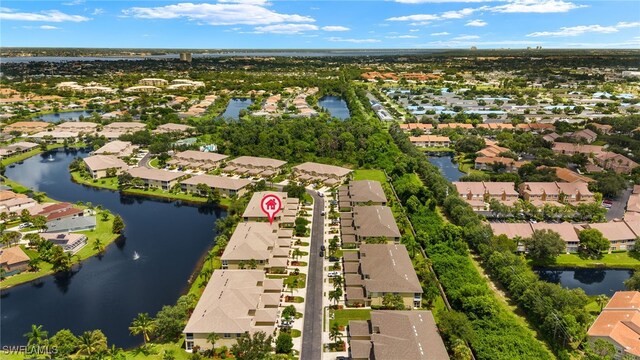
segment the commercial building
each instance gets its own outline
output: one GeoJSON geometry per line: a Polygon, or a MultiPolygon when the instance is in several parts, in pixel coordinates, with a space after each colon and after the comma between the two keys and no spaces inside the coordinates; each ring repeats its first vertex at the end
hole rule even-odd
{"type": "Polygon", "coordinates": [[[272,225],[266,222],[244,222],[238,224],[225,249],[221,257],[222,265],[222,269],[237,269],[248,268],[253,264],[258,269],[266,269],[273,271],[285,272],[288,265],[289,256],[291,248],[291,240],[292,230],[283,229],[279,229],[277,225],[272,225]]]}
{"type": "Polygon", "coordinates": [[[216,347],[226,346],[231,347],[244,333],[252,334],[260,331],[271,335],[276,329],[283,283],[283,279],[267,279],[264,270],[215,270],[213,273],[183,331],[185,335],[185,350],[191,352],[196,346],[201,350],[211,349],[212,345],[207,339],[210,334],[215,334],[220,337],[216,342],[216,347]]]}
{"type": "Polygon", "coordinates": [[[243,174],[254,176],[258,176],[267,178],[279,174],[282,168],[287,162],[275,159],[249,156],[242,156],[235,159],[229,160],[223,171],[228,173],[243,174]]]}
{"type": "Polygon", "coordinates": [[[344,269],[346,292],[346,303],[350,306],[383,306],[383,299],[385,294],[401,295],[405,307],[409,309],[420,306],[423,291],[405,246],[401,244],[360,244],[359,259],[350,258],[348,263],[346,258],[344,269]]]}
{"type": "Polygon", "coordinates": [[[329,186],[334,186],[342,183],[352,171],[352,170],[343,167],[311,162],[307,162],[293,167],[292,170],[297,179],[302,181],[317,182],[321,182],[329,186]]]}
{"type": "Polygon", "coordinates": [[[358,181],[351,181],[349,184],[340,186],[338,190],[339,202],[339,209],[345,209],[358,205],[387,205],[387,198],[379,181],[360,180],[358,181]]]}
{"type": "Polygon", "coordinates": [[[181,172],[172,172],[163,170],[146,168],[147,167],[135,167],[126,171],[133,177],[142,179],[147,187],[159,188],[165,190],[169,190],[180,182],[178,181],[187,175],[181,172]]]}
{"type": "Polygon", "coordinates": [[[115,176],[122,174],[122,172],[128,169],[129,167],[125,162],[115,156],[107,155],[94,155],[84,158],[83,160],[87,168],[93,179],[97,179],[107,177],[110,175],[115,176]],[[109,174],[112,170],[113,174],[109,174]]]}
{"type": "Polygon", "coordinates": [[[613,295],[611,299],[589,329],[587,333],[590,342],[594,342],[597,340],[603,340],[613,345],[616,351],[615,358],[618,359],[624,356],[629,356],[633,359],[640,359],[640,292],[636,291],[618,291],[613,295]]]}
{"type": "Polygon", "coordinates": [[[448,360],[449,357],[431,311],[423,310],[408,311],[374,310],[371,314],[371,320],[351,320],[348,325],[349,353],[350,359],[357,360],[394,360],[401,359],[424,360],[448,360]]]}
{"type": "Polygon", "coordinates": [[[221,195],[230,197],[235,195],[239,197],[245,194],[247,190],[247,186],[251,184],[251,181],[246,179],[238,179],[220,176],[206,175],[196,175],[181,182],[182,190],[186,192],[199,193],[198,184],[204,184],[212,190],[216,190],[220,192],[221,195]]]}

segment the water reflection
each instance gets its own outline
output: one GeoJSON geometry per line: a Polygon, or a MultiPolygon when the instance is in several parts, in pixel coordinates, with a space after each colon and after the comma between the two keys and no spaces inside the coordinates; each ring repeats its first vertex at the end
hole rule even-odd
{"type": "Polygon", "coordinates": [[[583,289],[587,295],[595,295],[604,294],[610,296],[617,291],[625,290],[624,281],[632,276],[633,271],[625,269],[609,269],[587,268],[565,269],[541,268],[534,269],[542,280],[559,284],[570,289],[579,288],[583,289]]]}

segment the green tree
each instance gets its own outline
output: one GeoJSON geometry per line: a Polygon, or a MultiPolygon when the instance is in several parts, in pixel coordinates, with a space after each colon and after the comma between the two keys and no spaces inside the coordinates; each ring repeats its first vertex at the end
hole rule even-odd
{"type": "Polygon", "coordinates": [[[112,232],[117,234],[121,234],[124,231],[125,227],[124,221],[120,215],[116,215],[114,218],[112,228],[112,232]]]}
{"type": "Polygon", "coordinates": [[[330,340],[336,343],[341,339],[342,335],[341,331],[339,330],[339,326],[337,322],[334,322],[331,326],[330,330],[329,335],[330,340]]]}
{"type": "Polygon", "coordinates": [[[535,230],[530,238],[523,239],[530,257],[536,260],[545,260],[554,259],[559,255],[565,251],[565,244],[561,237],[557,232],[545,229],[541,230],[535,230]]]}
{"type": "Polygon", "coordinates": [[[86,355],[91,356],[98,354],[107,350],[107,339],[105,335],[99,330],[95,330],[91,331],[85,331],[78,339],[78,354],[82,354],[86,355]]]}
{"type": "Polygon", "coordinates": [[[385,309],[396,310],[403,310],[405,307],[404,301],[401,295],[399,294],[386,293],[383,297],[382,304],[385,309]]]}
{"type": "Polygon", "coordinates": [[[51,248],[50,261],[53,266],[53,270],[57,272],[60,271],[67,271],[71,269],[72,263],[72,253],[65,253],[61,246],[56,245],[51,248]]]}
{"type": "Polygon", "coordinates": [[[219,335],[215,333],[209,333],[207,336],[207,342],[211,344],[213,349],[215,350],[215,347],[216,341],[220,339],[219,335]]]}
{"type": "Polygon", "coordinates": [[[34,257],[36,258],[31,258],[28,263],[28,264],[30,271],[36,272],[40,270],[40,261],[41,261],[39,257],[34,257]]]}
{"type": "Polygon", "coordinates": [[[289,305],[284,308],[282,312],[282,317],[287,320],[292,320],[295,316],[297,312],[294,306],[293,305],[289,305]]]}
{"type": "Polygon", "coordinates": [[[66,329],[62,329],[56,333],[53,337],[49,339],[49,345],[56,348],[56,354],[63,357],[75,353],[77,349],[79,340],[70,330],[66,329]]]}
{"type": "Polygon", "coordinates": [[[44,330],[42,325],[38,325],[32,324],[30,331],[24,334],[24,336],[27,340],[27,346],[30,347],[37,346],[45,342],[48,336],[48,332],[44,330]]]}
{"type": "Polygon", "coordinates": [[[279,354],[290,354],[293,347],[293,341],[291,336],[289,333],[281,332],[278,336],[276,340],[276,353],[279,354]]]}
{"type": "Polygon", "coordinates": [[[99,252],[97,253],[101,254],[103,253],[105,249],[105,246],[100,238],[96,238],[93,245],[93,250],[99,252]]]}
{"type": "Polygon", "coordinates": [[[335,290],[331,291],[330,291],[328,296],[330,301],[334,301],[336,306],[341,298],[342,298],[343,292],[341,288],[336,288],[335,290]]]}
{"type": "Polygon", "coordinates": [[[610,246],[610,242],[606,239],[598,229],[585,229],[580,232],[578,236],[580,241],[580,251],[587,256],[591,258],[599,258],[602,252],[608,250],[610,246]]]}
{"type": "Polygon", "coordinates": [[[636,271],[630,278],[624,281],[624,283],[625,287],[629,290],[636,291],[640,291],[640,271],[636,271]]]}
{"type": "Polygon", "coordinates": [[[443,312],[439,315],[440,319],[438,323],[438,327],[445,337],[451,341],[454,339],[460,339],[469,342],[474,338],[474,330],[470,321],[464,313],[456,311],[450,311],[446,312],[443,312]]]}
{"type": "Polygon", "coordinates": [[[132,322],[129,329],[132,335],[142,334],[145,346],[150,338],[150,334],[154,331],[155,327],[155,323],[151,317],[149,317],[148,313],[139,313],[135,319],[132,322]]]}
{"type": "Polygon", "coordinates": [[[47,228],[48,229],[46,216],[45,217],[41,215],[37,215],[32,218],[32,223],[34,227],[44,232],[47,228]]]}
{"type": "Polygon", "coordinates": [[[604,307],[607,303],[609,300],[609,298],[605,295],[598,295],[596,298],[596,302],[600,307],[600,311],[602,311],[604,307]]]}
{"type": "Polygon", "coordinates": [[[244,360],[260,360],[265,359],[272,350],[272,345],[273,339],[271,336],[267,336],[263,331],[259,331],[251,335],[244,333],[240,338],[237,339],[237,343],[232,346],[231,351],[234,357],[244,360]]]}
{"type": "Polygon", "coordinates": [[[616,355],[616,351],[615,346],[611,343],[602,339],[597,339],[592,343],[590,342],[586,344],[585,350],[586,360],[613,360],[616,355]]]}

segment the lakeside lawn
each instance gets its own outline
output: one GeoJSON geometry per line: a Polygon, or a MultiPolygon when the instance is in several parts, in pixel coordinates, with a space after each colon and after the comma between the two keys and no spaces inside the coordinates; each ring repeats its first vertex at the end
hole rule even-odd
{"type": "Polygon", "coordinates": [[[111,190],[117,191],[119,190],[117,177],[106,178],[98,179],[89,179],[82,177],[81,173],[77,171],[74,171],[70,173],[73,181],[79,184],[111,190]]]}
{"type": "MultiPolygon", "coordinates": [[[[112,233],[114,215],[110,214],[106,222],[102,220],[102,212],[98,212],[96,216],[97,226],[95,230],[83,231],[78,233],[86,235],[88,239],[87,244],[77,253],[73,257],[73,264],[77,264],[81,261],[99,254],[94,247],[96,240],[99,239],[105,248],[118,238],[120,235],[112,233]]],[[[38,272],[27,271],[11,276],[0,282],[0,289],[4,289],[40,278],[54,273],[52,264],[42,261],[39,263],[40,269],[38,272]]],[[[26,254],[32,259],[40,256],[35,250],[27,249],[21,245],[26,254]]]]}
{"type": "Polygon", "coordinates": [[[627,252],[617,252],[609,254],[605,254],[599,259],[583,259],[577,254],[562,254],[558,256],[554,262],[544,261],[538,261],[528,260],[528,263],[532,266],[565,267],[592,268],[619,268],[640,269],[640,260],[634,258],[627,252]]]}

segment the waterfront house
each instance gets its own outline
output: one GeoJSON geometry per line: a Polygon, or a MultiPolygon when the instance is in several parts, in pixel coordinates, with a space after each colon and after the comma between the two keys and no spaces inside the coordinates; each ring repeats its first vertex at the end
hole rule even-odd
{"type": "Polygon", "coordinates": [[[93,179],[103,178],[108,176],[109,171],[114,171],[112,176],[116,176],[122,174],[122,172],[128,169],[129,167],[125,162],[118,158],[114,156],[108,155],[95,155],[84,158],[83,160],[87,169],[91,175],[93,179]]]}
{"type": "Polygon", "coordinates": [[[125,141],[115,140],[107,143],[98,149],[93,152],[94,155],[113,155],[117,157],[122,158],[130,156],[137,150],[137,146],[133,145],[131,142],[125,141]]]}
{"type": "Polygon", "coordinates": [[[187,175],[181,172],[173,172],[157,169],[152,169],[144,167],[133,167],[126,171],[133,177],[143,179],[145,187],[154,188],[158,188],[164,190],[169,190],[179,183],[180,180],[187,175]]]}
{"type": "Polygon", "coordinates": [[[75,254],[86,245],[88,241],[87,236],[83,234],[67,233],[43,233],[39,234],[43,239],[49,241],[55,245],[58,245],[62,247],[64,251],[73,254],[75,254]]]}
{"type": "Polygon", "coordinates": [[[70,143],[75,143],[79,136],[79,132],[73,132],[53,130],[54,131],[47,131],[39,132],[35,134],[29,136],[29,138],[39,143],[56,144],[56,143],[61,144],[65,142],[70,143]]]}
{"type": "Polygon", "coordinates": [[[63,218],[47,222],[47,232],[53,233],[64,232],[74,232],[79,231],[94,230],[96,227],[96,216],[80,216],[78,217],[71,217],[63,218]]]}
{"type": "Polygon", "coordinates": [[[5,157],[21,154],[32,150],[39,147],[39,144],[31,142],[18,142],[0,147],[0,157],[4,158],[5,157]]]}
{"type": "Polygon", "coordinates": [[[60,219],[80,217],[84,215],[84,209],[76,208],[73,204],[66,202],[62,202],[58,203],[53,203],[48,205],[44,205],[42,209],[36,214],[45,217],[49,221],[60,220],[60,219]]]}
{"type": "MultiPolygon", "coordinates": [[[[539,230],[547,230],[557,232],[565,244],[565,252],[570,253],[576,253],[579,249],[579,242],[578,233],[580,229],[575,227],[573,224],[565,222],[563,223],[544,223],[540,222],[535,224],[527,223],[490,223],[491,228],[494,235],[504,235],[511,239],[517,239],[521,240],[532,236],[534,231],[539,230]]],[[[519,250],[525,250],[524,246],[520,245],[519,250]]]]}
{"type": "Polygon", "coordinates": [[[220,192],[221,195],[229,197],[234,196],[234,195],[240,197],[246,193],[248,187],[251,183],[251,181],[246,179],[239,179],[221,176],[203,175],[197,175],[180,182],[183,191],[193,193],[199,193],[198,184],[204,184],[212,190],[216,190],[220,192]]]}
{"type": "Polygon", "coordinates": [[[297,179],[304,182],[321,182],[329,186],[333,186],[341,184],[352,171],[352,170],[343,167],[311,162],[307,162],[293,167],[292,170],[297,179]]]}
{"type": "Polygon", "coordinates": [[[4,276],[8,276],[16,274],[21,272],[27,269],[30,258],[19,246],[15,246],[11,247],[0,248],[0,266],[5,272],[4,276]]]}
{"type": "Polygon", "coordinates": [[[273,225],[266,222],[244,222],[238,224],[225,249],[221,257],[222,265],[222,269],[236,269],[249,268],[251,263],[254,262],[257,269],[266,269],[273,271],[285,272],[289,262],[289,257],[291,246],[291,240],[292,230],[284,229],[279,229],[278,225],[273,225]]]}
{"type": "Polygon", "coordinates": [[[253,334],[259,331],[269,334],[274,333],[278,321],[279,307],[283,285],[283,279],[268,279],[263,270],[215,270],[205,288],[183,331],[185,335],[185,350],[190,353],[196,347],[202,350],[211,349],[212,345],[207,339],[210,334],[215,334],[219,337],[215,344],[218,347],[225,346],[230,347],[236,343],[238,338],[245,334],[253,334]]]}
{"type": "Polygon", "coordinates": [[[380,360],[414,359],[419,360],[445,360],[449,359],[444,343],[439,333],[432,312],[427,310],[403,311],[383,310],[374,310],[370,312],[371,320],[351,320],[348,324],[349,358],[355,360],[367,360],[371,359],[380,360]]]}
{"type": "Polygon", "coordinates": [[[255,192],[252,196],[242,216],[244,221],[266,221],[269,217],[261,210],[261,200],[267,195],[273,195],[279,198],[281,203],[281,210],[276,214],[273,221],[277,221],[280,225],[287,226],[293,226],[296,218],[299,203],[299,199],[295,198],[289,198],[286,192],[262,191],[264,192],[255,192]]]}
{"type": "Polygon", "coordinates": [[[612,297],[594,322],[588,330],[587,334],[590,342],[594,342],[597,340],[603,340],[613,345],[615,349],[615,357],[628,356],[633,359],[640,359],[640,292],[636,291],[618,291],[612,297]]]}

